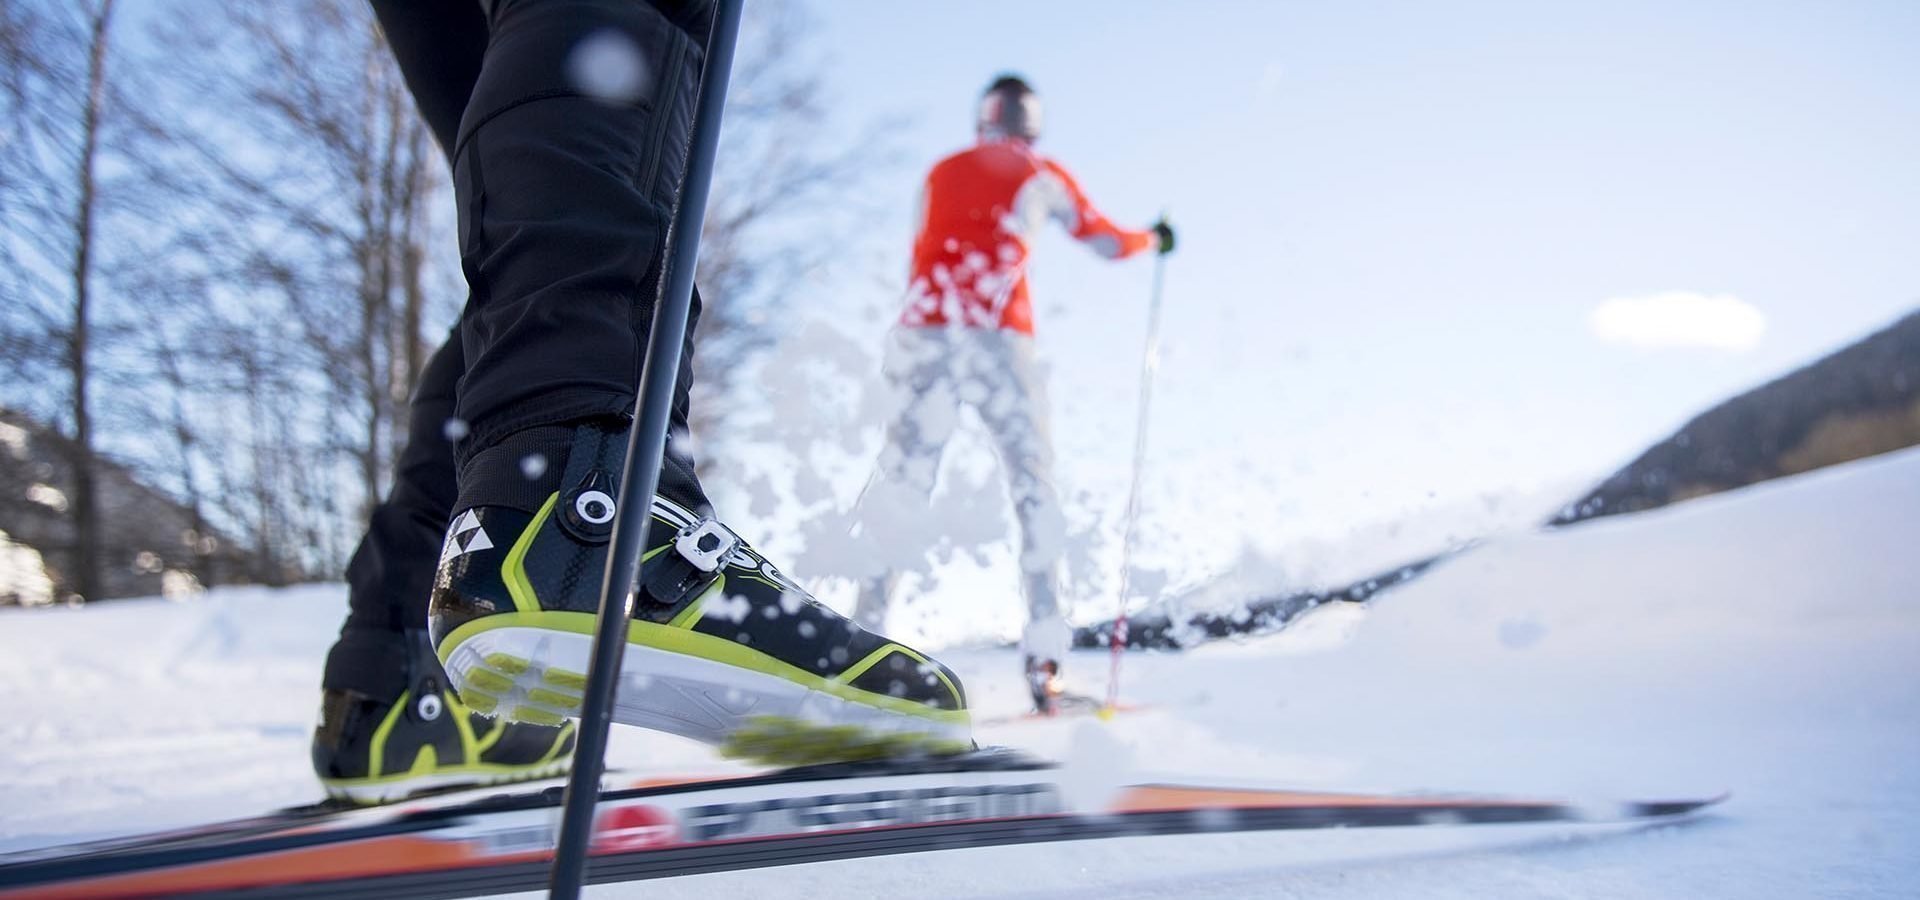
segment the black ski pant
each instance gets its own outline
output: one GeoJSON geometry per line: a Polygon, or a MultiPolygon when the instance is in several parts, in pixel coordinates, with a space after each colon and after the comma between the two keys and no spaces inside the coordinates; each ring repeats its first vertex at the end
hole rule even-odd
{"type": "MultiPolygon", "coordinates": [[[[699,68],[711,13],[709,0],[372,0],[373,8],[417,105],[453,169],[462,265],[471,291],[459,322],[422,372],[411,402],[408,442],[396,464],[391,492],[371,514],[369,528],[348,566],[350,616],[327,661],[323,685],[389,699],[405,687],[410,630],[423,629],[441,540],[457,499],[486,498],[485,486],[458,484],[459,466],[476,453],[526,429],[631,413],[661,273],[664,239],[686,161],[699,68]]],[[[662,492],[692,507],[706,506],[682,449],[663,473],[662,492]]],[[[672,425],[683,446],[693,351],[684,350],[672,425]]]]}

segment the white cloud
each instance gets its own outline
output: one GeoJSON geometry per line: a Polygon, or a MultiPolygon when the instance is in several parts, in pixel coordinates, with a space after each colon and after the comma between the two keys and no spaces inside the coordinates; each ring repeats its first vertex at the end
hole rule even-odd
{"type": "Polygon", "coordinates": [[[1646,295],[1609,298],[1594,308],[1587,321],[1591,332],[1601,341],[1654,349],[1677,348],[1705,348],[1734,351],[1749,350],[1758,344],[1766,329],[1766,317],[1759,309],[1732,295],[1674,291],[1646,295]]]}

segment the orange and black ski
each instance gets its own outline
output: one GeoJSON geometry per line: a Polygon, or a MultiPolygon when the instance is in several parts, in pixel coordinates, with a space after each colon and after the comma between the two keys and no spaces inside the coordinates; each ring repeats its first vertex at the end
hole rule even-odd
{"type": "MultiPolygon", "coordinates": [[[[604,792],[598,804],[588,879],[600,883],[981,846],[1204,832],[1618,821],[1678,817],[1718,802],[1718,797],[1594,808],[1559,802],[1494,798],[1349,794],[1161,783],[1124,786],[1099,808],[1074,808],[1056,766],[1012,751],[984,750],[956,757],[809,767],[729,779],[627,786],[604,792]]],[[[540,889],[553,853],[559,789],[549,787],[524,793],[465,792],[375,809],[340,811],[305,810],[182,831],[0,857],[0,898],[95,898],[217,893],[257,897],[450,897],[540,889]]]]}

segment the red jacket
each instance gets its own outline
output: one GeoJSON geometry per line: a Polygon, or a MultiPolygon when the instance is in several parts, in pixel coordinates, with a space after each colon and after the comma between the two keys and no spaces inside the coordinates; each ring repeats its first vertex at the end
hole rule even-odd
{"type": "Polygon", "coordinates": [[[1050,219],[1060,222],[1070,234],[1109,258],[1122,258],[1150,248],[1157,241],[1152,231],[1129,230],[1116,226],[1093,207],[1071,175],[1057,163],[1041,156],[1020,140],[984,142],[939,161],[927,176],[912,261],[907,306],[899,322],[906,327],[961,326],[1003,328],[1031,335],[1034,327],[1026,277],[1029,236],[1050,219]]]}

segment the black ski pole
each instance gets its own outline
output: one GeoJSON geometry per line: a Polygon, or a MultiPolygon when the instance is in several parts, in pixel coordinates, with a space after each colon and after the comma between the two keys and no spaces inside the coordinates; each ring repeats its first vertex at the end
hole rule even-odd
{"type": "Polygon", "coordinates": [[[550,897],[568,900],[579,897],[590,845],[611,717],[628,630],[631,596],[637,582],[651,503],[657,488],[688,320],[702,224],[709,195],[729,77],[744,0],[717,0],[707,44],[685,173],[667,236],[661,287],[643,359],[641,379],[616,506],[617,515],[611,537],[571,774],[565,790],[558,842],[550,880],[550,897]]]}

